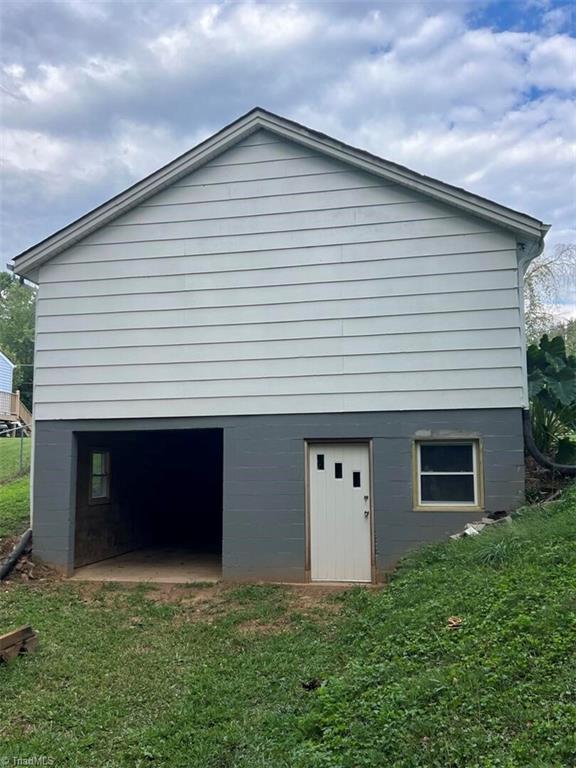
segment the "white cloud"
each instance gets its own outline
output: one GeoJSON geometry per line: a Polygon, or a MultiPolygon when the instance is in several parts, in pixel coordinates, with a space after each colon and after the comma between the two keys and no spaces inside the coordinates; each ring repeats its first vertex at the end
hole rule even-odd
{"type": "Polygon", "coordinates": [[[225,13],[224,6],[210,5],[197,16],[193,16],[185,23],[164,31],[146,44],[161,66],[169,70],[178,70],[201,65],[221,67],[227,57],[239,58],[258,56],[270,51],[284,50],[309,38],[317,28],[320,19],[313,10],[293,5],[260,5],[249,3],[236,5],[231,12],[225,13]]]}
{"type": "Polygon", "coordinates": [[[536,86],[547,89],[556,89],[562,91],[569,91],[576,88],[576,40],[565,35],[557,35],[538,42],[531,51],[529,56],[530,70],[530,80],[536,86]]]}
{"type": "Polygon", "coordinates": [[[73,14],[83,19],[91,20],[102,20],[108,17],[106,6],[104,4],[97,2],[93,2],[90,0],[64,0],[63,5],[67,7],[73,14]]]}
{"type": "Polygon", "coordinates": [[[542,29],[547,34],[555,34],[561,32],[565,29],[571,29],[574,12],[572,2],[564,6],[558,7],[544,13],[542,19],[542,29]]]}
{"type": "Polygon", "coordinates": [[[37,190],[39,185],[58,194],[69,194],[72,187],[79,183],[85,185],[96,184],[106,180],[124,179],[126,184],[145,176],[196,144],[206,136],[205,132],[197,132],[184,137],[176,137],[167,126],[153,126],[122,120],[115,125],[108,140],[104,142],[79,138],[73,140],[49,136],[25,130],[9,130],[4,133],[5,169],[8,173],[33,173],[37,190]]]}
{"type": "Polygon", "coordinates": [[[24,67],[18,64],[8,64],[3,67],[3,72],[11,78],[20,79],[25,75],[26,71],[24,67]]]}
{"type": "Polygon", "coordinates": [[[71,1],[22,8],[22,30],[8,29],[7,40],[28,42],[6,48],[1,72],[5,91],[3,153],[11,187],[3,233],[10,255],[64,224],[88,207],[155,169],[257,103],[395,161],[551,221],[550,244],[575,240],[573,178],[575,163],[576,109],[568,93],[576,77],[575,40],[566,33],[566,10],[539,1],[528,9],[541,20],[537,30],[520,31],[524,6],[518,2],[518,23],[512,32],[473,22],[480,3],[429,2],[281,3],[235,2],[190,4],[143,2],[124,4],[71,1]],[[41,217],[30,214],[39,198],[46,202],[41,217]],[[55,195],[57,212],[50,218],[55,195]]]}
{"type": "Polygon", "coordinates": [[[64,67],[41,64],[37,67],[39,73],[38,77],[23,81],[20,86],[20,93],[28,100],[39,106],[50,101],[61,97],[70,91],[71,79],[64,67]]]}
{"type": "Polygon", "coordinates": [[[576,105],[561,91],[548,91],[534,99],[528,96],[532,88],[550,81],[550,76],[535,63],[565,56],[568,45],[566,37],[545,39],[534,33],[498,32],[487,29],[460,31],[462,20],[446,18],[442,22],[426,20],[412,32],[407,50],[427,50],[424,56],[404,56],[404,38],[400,38],[391,49],[379,55],[354,61],[338,83],[327,90],[321,103],[300,109],[299,118],[308,123],[382,156],[536,216],[553,224],[549,243],[573,241],[576,237],[573,175],[576,162],[576,105]]]}

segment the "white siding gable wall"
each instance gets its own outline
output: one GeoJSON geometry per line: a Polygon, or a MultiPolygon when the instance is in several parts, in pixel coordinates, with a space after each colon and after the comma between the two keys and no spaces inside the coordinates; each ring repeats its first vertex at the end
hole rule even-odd
{"type": "Polygon", "coordinates": [[[34,412],[37,419],[141,417],[461,408],[518,407],[526,404],[515,236],[501,229],[260,130],[195,172],[40,267],[34,412]]]}

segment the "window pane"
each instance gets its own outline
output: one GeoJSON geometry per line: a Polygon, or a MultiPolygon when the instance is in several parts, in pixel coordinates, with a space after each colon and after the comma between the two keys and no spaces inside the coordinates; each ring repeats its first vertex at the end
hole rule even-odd
{"type": "Polygon", "coordinates": [[[100,452],[93,452],[92,455],[92,474],[103,474],[104,470],[104,454],[100,452]]]}
{"type": "Polygon", "coordinates": [[[91,483],[91,498],[103,498],[107,496],[107,485],[106,478],[102,476],[93,476],[91,483]]]}
{"type": "Polygon", "coordinates": [[[452,472],[473,472],[473,448],[472,444],[452,444],[454,445],[423,443],[420,447],[421,471],[452,472]]]}
{"type": "Polygon", "coordinates": [[[354,471],[353,474],[353,487],[361,487],[361,473],[358,471],[354,471]]]}
{"type": "Polygon", "coordinates": [[[342,479],[342,463],[335,463],[335,478],[338,479],[342,479]]]}
{"type": "Polygon", "coordinates": [[[472,475],[425,475],[421,477],[421,498],[422,502],[435,502],[437,503],[448,502],[474,503],[474,479],[472,475]]]}
{"type": "Polygon", "coordinates": [[[317,454],[317,469],[320,470],[324,470],[325,466],[324,459],[324,455],[322,454],[317,454]]]}

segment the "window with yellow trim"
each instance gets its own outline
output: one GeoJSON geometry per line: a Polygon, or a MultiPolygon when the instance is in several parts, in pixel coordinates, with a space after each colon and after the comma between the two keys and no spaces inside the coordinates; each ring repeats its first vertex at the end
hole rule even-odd
{"type": "Polygon", "coordinates": [[[478,440],[456,441],[420,441],[416,443],[417,481],[416,503],[418,507],[480,507],[479,446],[478,440]]]}

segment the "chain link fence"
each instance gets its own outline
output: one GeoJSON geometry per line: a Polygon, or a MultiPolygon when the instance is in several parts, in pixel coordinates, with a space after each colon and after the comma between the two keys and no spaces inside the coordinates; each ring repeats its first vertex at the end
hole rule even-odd
{"type": "Polygon", "coordinates": [[[9,482],[28,473],[30,469],[31,443],[31,438],[25,434],[25,430],[20,426],[0,431],[0,485],[9,482]]]}

